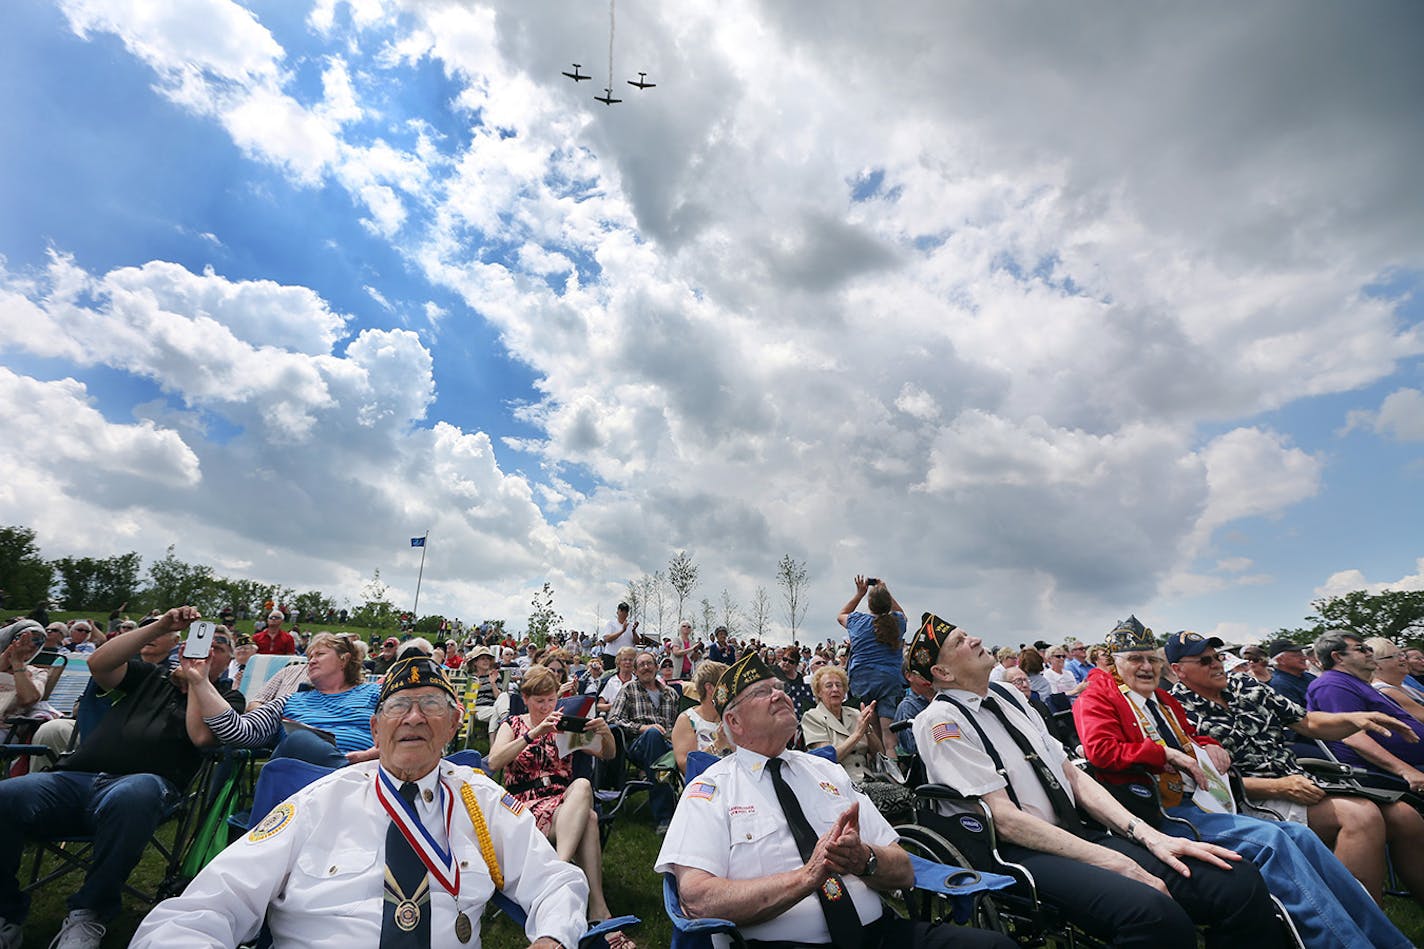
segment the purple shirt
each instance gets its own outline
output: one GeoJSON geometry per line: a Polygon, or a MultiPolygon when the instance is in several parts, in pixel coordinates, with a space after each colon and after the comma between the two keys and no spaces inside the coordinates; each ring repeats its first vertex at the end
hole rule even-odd
{"type": "MultiPolygon", "coordinates": [[[[1391,733],[1388,737],[1373,734],[1369,736],[1391,754],[1414,767],[1424,766],[1424,725],[1412,718],[1396,703],[1369,684],[1350,674],[1333,669],[1326,671],[1309,685],[1307,692],[1308,709],[1329,712],[1378,711],[1408,723],[1421,739],[1420,743],[1410,744],[1402,737],[1391,733]]],[[[1380,766],[1368,761],[1343,742],[1329,742],[1332,750],[1342,762],[1378,771],[1380,766]]]]}

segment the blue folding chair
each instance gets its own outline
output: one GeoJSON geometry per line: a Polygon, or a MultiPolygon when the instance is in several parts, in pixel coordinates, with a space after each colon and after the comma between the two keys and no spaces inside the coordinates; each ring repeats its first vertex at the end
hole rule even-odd
{"type": "MultiPolygon", "coordinates": [[[[941,864],[914,854],[908,854],[914,873],[912,889],[922,895],[931,894],[948,901],[954,921],[963,924],[972,917],[976,893],[1004,889],[1015,884],[1012,877],[941,864]]],[[[670,949],[713,949],[713,934],[728,935],[734,947],[746,945],[734,922],[718,918],[689,918],[681,907],[676,878],[671,872],[663,875],[664,909],[675,927],[670,949]]],[[[710,753],[694,751],[688,754],[685,780],[690,783],[718,758],[710,753]]],[[[833,762],[837,759],[833,745],[809,751],[833,762]]]]}

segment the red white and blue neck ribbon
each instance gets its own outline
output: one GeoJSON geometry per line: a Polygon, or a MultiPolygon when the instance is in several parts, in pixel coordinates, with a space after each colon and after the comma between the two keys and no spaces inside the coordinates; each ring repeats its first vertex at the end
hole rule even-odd
{"type": "MultiPolygon", "coordinates": [[[[401,797],[396,785],[383,769],[377,768],[375,790],[379,801],[434,879],[454,896],[458,896],[460,885],[460,872],[455,860],[453,846],[446,850],[440,847],[420,820],[413,806],[401,797]]],[[[453,811],[454,797],[440,780],[438,784],[445,823],[446,839],[450,841],[450,829],[453,811]]]]}

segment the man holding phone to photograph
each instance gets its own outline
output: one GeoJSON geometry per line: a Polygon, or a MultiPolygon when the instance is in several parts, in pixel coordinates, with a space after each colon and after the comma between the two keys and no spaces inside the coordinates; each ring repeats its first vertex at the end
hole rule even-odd
{"type": "MultiPolygon", "coordinates": [[[[119,912],[123,883],[135,868],[151,836],[201,765],[200,748],[218,744],[215,737],[187,701],[188,684],[198,676],[219,679],[233,655],[227,631],[211,630],[209,659],[186,658],[170,673],[166,666],[144,661],[139,655],[151,641],[172,639],[200,617],[196,609],[186,606],[169,610],[153,623],[112,636],[89,657],[88,667],[101,697],[112,703],[89,734],[84,735],[75,754],[51,771],[0,781],[0,810],[7,818],[0,835],[0,947],[20,946],[30,898],[21,891],[16,877],[27,832],[59,827],[93,834],[95,860],[80,889],[68,899],[69,910],[56,943],[62,949],[92,949],[99,946],[107,921],[119,912]]],[[[242,695],[229,691],[224,697],[241,711],[242,695]]]]}

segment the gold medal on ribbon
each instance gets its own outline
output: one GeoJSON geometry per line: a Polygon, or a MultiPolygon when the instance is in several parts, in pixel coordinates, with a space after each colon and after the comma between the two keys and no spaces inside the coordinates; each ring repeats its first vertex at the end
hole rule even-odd
{"type": "Polygon", "coordinates": [[[415,900],[407,899],[398,903],[394,913],[394,921],[401,930],[407,932],[413,931],[420,922],[421,911],[415,900]]]}

